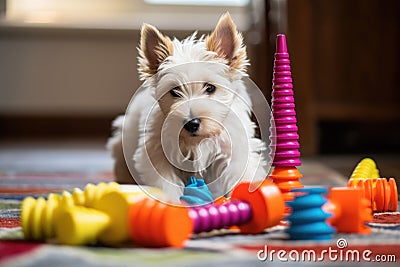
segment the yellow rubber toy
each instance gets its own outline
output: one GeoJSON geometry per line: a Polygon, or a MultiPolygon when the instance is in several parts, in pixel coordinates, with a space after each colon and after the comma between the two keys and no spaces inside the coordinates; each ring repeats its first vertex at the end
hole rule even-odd
{"type": "Polygon", "coordinates": [[[48,196],[47,201],[42,197],[37,199],[30,197],[25,198],[21,207],[21,223],[24,235],[26,239],[40,241],[48,240],[56,238],[60,244],[72,245],[79,245],[94,244],[98,242],[105,244],[112,245],[128,241],[130,237],[128,223],[128,216],[130,207],[136,203],[148,197],[147,192],[161,200],[167,201],[167,197],[160,189],[148,187],[143,190],[140,186],[130,185],[119,186],[117,183],[101,183],[97,185],[90,184],[86,186],[84,191],[78,189],[74,189],[72,194],[65,190],[61,195],[51,194],[48,196]]]}
{"type": "Polygon", "coordinates": [[[106,193],[116,191],[119,186],[117,183],[101,183],[97,185],[88,184],[84,191],[75,188],[73,195],[69,191],[64,191],[61,195],[53,194],[49,194],[46,201],[42,196],[37,199],[28,197],[23,200],[21,207],[21,224],[25,239],[41,241],[44,240],[54,238],[56,234],[55,227],[55,223],[61,215],[74,206],[94,206],[100,197],[106,193]]]}
{"type": "Polygon", "coordinates": [[[376,178],[380,178],[379,171],[377,168],[376,164],[373,159],[367,158],[365,158],[359,162],[352,173],[350,179],[357,179],[376,178]]]}
{"type": "Polygon", "coordinates": [[[58,240],[61,244],[72,245],[80,245],[93,244],[97,243],[97,237],[103,230],[109,226],[110,217],[106,214],[97,210],[81,206],[74,206],[62,213],[59,217],[55,222],[56,235],[58,240]]]}

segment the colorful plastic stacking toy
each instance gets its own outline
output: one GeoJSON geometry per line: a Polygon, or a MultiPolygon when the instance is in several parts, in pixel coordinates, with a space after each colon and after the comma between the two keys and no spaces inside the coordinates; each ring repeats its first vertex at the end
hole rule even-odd
{"type": "MultiPolygon", "coordinates": [[[[215,229],[229,228],[231,226],[238,226],[242,233],[259,233],[270,227],[278,224],[283,217],[284,201],[279,189],[272,181],[267,180],[254,192],[248,192],[249,183],[239,184],[232,193],[231,200],[218,205],[210,204],[199,207],[193,207],[175,206],[167,202],[167,196],[158,188],[148,188],[146,192],[152,192],[152,196],[157,196],[159,200],[149,198],[139,186],[121,186],[115,183],[94,185],[89,184],[84,191],[75,188],[73,194],[64,191],[62,195],[50,194],[47,200],[43,198],[35,199],[31,197],[24,199],[21,209],[21,216],[22,226],[25,238],[29,240],[42,241],[57,240],[60,244],[75,245],[99,244],[113,245],[120,244],[131,240],[137,244],[150,247],[182,247],[192,234],[215,229]]],[[[199,182],[194,178],[193,182],[199,182]]]]}
{"type": "Polygon", "coordinates": [[[281,193],[278,187],[269,180],[265,180],[261,186],[255,192],[249,192],[249,182],[240,183],[233,191],[230,200],[219,205],[208,205],[200,207],[194,207],[189,210],[189,215],[192,219],[194,223],[194,233],[208,232],[208,231],[236,226],[240,229],[241,233],[249,234],[262,233],[265,229],[279,224],[284,215],[284,201],[281,193]]]}
{"type": "Polygon", "coordinates": [[[133,205],[129,212],[129,220],[131,239],[145,246],[158,247],[169,246],[182,247],[185,241],[190,238],[190,234],[238,226],[242,233],[250,234],[262,232],[267,228],[278,224],[283,217],[284,203],[280,189],[270,181],[265,180],[261,186],[254,192],[248,192],[249,183],[241,183],[232,192],[231,200],[220,205],[209,204],[201,207],[179,207],[147,198],[133,205]]]}
{"type": "Polygon", "coordinates": [[[348,187],[356,187],[360,188],[363,192],[365,198],[369,201],[374,212],[385,212],[390,211],[392,212],[397,211],[398,205],[398,192],[396,182],[394,178],[387,179],[385,178],[379,178],[379,171],[376,166],[376,163],[372,159],[366,158],[359,163],[358,163],[351,176],[348,182],[348,187]]]}
{"type": "Polygon", "coordinates": [[[262,233],[266,228],[278,225],[284,215],[284,201],[279,188],[270,181],[265,180],[261,186],[254,192],[248,192],[249,183],[242,183],[237,186],[232,193],[231,200],[220,205],[211,204],[200,207],[177,207],[166,215],[162,215],[164,209],[172,209],[170,205],[150,199],[146,199],[132,206],[129,216],[129,224],[135,226],[131,228],[131,236],[133,240],[141,240],[140,244],[144,244],[148,246],[154,246],[171,245],[173,242],[165,242],[169,238],[175,237],[179,242],[173,244],[181,244],[190,237],[187,232],[191,225],[188,221],[189,217],[192,225],[191,233],[198,233],[227,228],[232,226],[236,226],[240,229],[241,233],[248,234],[262,233]],[[159,222],[163,216],[168,216],[171,221],[170,226],[160,225],[159,222]],[[155,229],[149,232],[145,229],[155,229]]]}
{"type": "Polygon", "coordinates": [[[350,233],[369,234],[371,230],[365,223],[372,220],[372,212],[368,201],[363,197],[363,193],[359,188],[339,187],[334,187],[330,189],[329,199],[325,199],[323,195],[328,191],[322,187],[307,187],[299,189],[293,189],[295,196],[294,200],[287,203],[292,208],[292,212],[287,218],[290,223],[290,227],[286,230],[292,240],[330,240],[334,232],[343,233],[350,233]]]}
{"type": "Polygon", "coordinates": [[[316,187],[305,187],[307,188],[295,189],[292,191],[295,195],[297,193],[300,195],[295,196],[294,200],[287,203],[291,208],[292,212],[287,218],[290,222],[290,226],[286,231],[292,240],[330,240],[335,230],[327,223],[327,219],[331,217],[332,215],[324,211],[322,207],[327,201],[323,196],[326,192],[326,188],[316,187]]]}
{"type": "Polygon", "coordinates": [[[285,201],[289,201],[293,199],[293,193],[290,191],[295,188],[302,188],[303,186],[299,180],[302,176],[296,167],[301,165],[298,139],[299,139],[295,108],[293,87],[292,80],[289,54],[287,50],[286,39],[285,35],[279,34],[276,41],[276,49],[274,65],[272,92],[272,109],[273,119],[271,119],[271,132],[276,134],[270,136],[271,141],[270,148],[273,161],[272,165],[274,168],[272,172],[269,176],[277,185],[284,195],[285,201]]]}

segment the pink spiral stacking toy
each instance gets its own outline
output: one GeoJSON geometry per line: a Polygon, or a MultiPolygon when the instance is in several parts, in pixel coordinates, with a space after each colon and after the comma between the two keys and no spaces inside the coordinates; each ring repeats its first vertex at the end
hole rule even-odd
{"type": "Polygon", "coordinates": [[[287,51],[286,40],[285,35],[281,34],[277,36],[274,66],[272,101],[272,111],[275,124],[276,136],[272,139],[277,141],[271,144],[275,149],[275,153],[273,162],[273,166],[286,167],[299,166],[301,165],[299,148],[300,146],[298,141],[299,137],[297,131],[298,129],[296,125],[296,115],[292,80],[289,55],[287,51]]]}
{"type": "Polygon", "coordinates": [[[276,134],[271,136],[271,151],[275,152],[272,156],[274,169],[269,177],[276,183],[284,195],[286,201],[293,200],[291,189],[304,187],[299,180],[302,176],[295,166],[301,166],[299,147],[300,147],[298,140],[299,138],[297,131],[295,105],[289,55],[287,51],[286,38],[284,34],[278,34],[276,42],[276,51],[275,55],[272,91],[272,111],[274,120],[271,124],[272,132],[276,134]]]}

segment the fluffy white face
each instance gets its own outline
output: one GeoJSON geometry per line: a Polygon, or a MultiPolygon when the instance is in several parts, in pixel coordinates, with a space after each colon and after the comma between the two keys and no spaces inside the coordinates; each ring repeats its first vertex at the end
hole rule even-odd
{"type": "Polygon", "coordinates": [[[248,64],[245,48],[242,43],[242,36],[237,31],[235,25],[227,12],[221,18],[212,34],[196,41],[196,33],[183,41],[173,40],[163,35],[154,27],[146,24],[143,26],[139,61],[139,71],[143,80],[150,80],[155,91],[154,94],[159,106],[165,117],[163,128],[178,130],[179,142],[180,147],[188,148],[199,145],[205,139],[220,136],[224,130],[223,121],[230,111],[232,103],[237,96],[238,89],[243,87],[241,79],[246,73],[246,68],[248,64]]]}
{"type": "MultiPolygon", "coordinates": [[[[182,41],[176,39],[172,40],[168,37],[163,35],[154,27],[146,24],[142,27],[139,63],[139,71],[142,79],[149,84],[163,116],[162,121],[161,139],[166,156],[178,157],[174,162],[185,163],[186,159],[190,160],[192,167],[178,168],[197,172],[214,160],[217,155],[229,158],[229,155],[221,153],[221,146],[231,147],[229,133],[224,122],[227,117],[232,113],[232,105],[245,90],[242,79],[246,75],[246,68],[248,64],[245,47],[243,46],[242,37],[228,13],[222,16],[215,29],[210,35],[196,39],[196,33],[182,41]]],[[[248,116],[246,108],[240,108],[241,112],[248,116]]],[[[224,148],[224,152],[232,150],[224,148]]]]}
{"type": "Polygon", "coordinates": [[[224,130],[224,120],[231,110],[231,105],[236,96],[235,81],[231,81],[227,76],[228,69],[225,64],[205,62],[198,62],[194,63],[188,63],[172,67],[167,67],[159,73],[159,78],[156,85],[156,98],[161,109],[165,116],[164,128],[179,129],[179,144],[183,147],[190,147],[198,145],[202,140],[219,136],[224,130]]]}

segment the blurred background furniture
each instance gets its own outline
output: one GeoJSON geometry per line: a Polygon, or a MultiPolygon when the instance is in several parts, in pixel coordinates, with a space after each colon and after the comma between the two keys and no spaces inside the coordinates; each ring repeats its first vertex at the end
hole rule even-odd
{"type": "Polygon", "coordinates": [[[140,86],[136,69],[137,47],[141,22],[153,23],[166,34],[183,38],[197,29],[200,34],[211,31],[222,13],[228,10],[245,36],[251,61],[250,76],[263,91],[270,102],[270,96],[275,36],[279,33],[286,33],[291,57],[302,155],[364,153],[398,153],[400,146],[400,92],[398,86],[400,82],[400,15],[400,2],[395,0],[264,0],[240,0],[228,2],[215,0],[188,2],[183,5],[176,0],[138,0],[98,1],[0,0],[0,138],[20,138],[99,137],[105,140],[110,133],[111,118],[123,113],[134,90],[140,86]]]}
{"type": "Polygon", "coordinates": [[[300,131],[304,153],[399,153],[400,149],[400,92],[399,88],[400,74],[400,17],[397,13],[400,9],[400,1],[358,0],[318,1],[312,0],[287,0],[287,28],[292,58],[293,73],[296,87],[298,109],[301,124],[300,131]]]}

